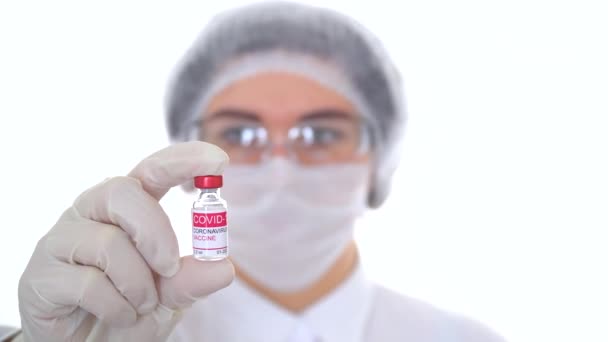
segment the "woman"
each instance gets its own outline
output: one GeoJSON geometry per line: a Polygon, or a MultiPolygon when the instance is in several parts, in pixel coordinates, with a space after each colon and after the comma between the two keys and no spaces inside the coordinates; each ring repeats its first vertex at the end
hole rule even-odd
{"type": "Polygon", "coordinates": [[[378,208],[387,196],[403,133],[405,114],[398,74],[377,40],[356,22],[329,10],[288,3],[265,3],[228,11],[212,21],[180,63],[167,96],[167,128],[175,144],[143,160],[127,177],[113,177],[84,192],[38,245],[21,280],[19,291],[23,334],[19,337],[29,341],[325,341],[502,341],[478,323],[397,294],[366,280],[353,238],[354,221],[368,208],[378,208]],[[176,239],[169,220],[157,201],[173,186],[182,185],[190,192],[192,177],[203,174],[225,174],[224,196],[229,204],[231,261],[201,262],[188,257],[179,259],[176,239]]]}

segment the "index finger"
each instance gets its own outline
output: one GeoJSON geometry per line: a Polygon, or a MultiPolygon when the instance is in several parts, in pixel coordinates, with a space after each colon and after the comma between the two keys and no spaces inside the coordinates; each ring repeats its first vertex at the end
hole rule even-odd
{"type": "Polygon", "coordinates": [[[190,141],[192,142],[181,143],[170,146],[151,155],[143,160],[130,172],[128,176],[140,180],[144,190],[157,200],[159,200],[167,193],[170,188],[192,181],[195,176],[204,175],[218,175],[222,173],[225,166],[229,160],[228,156],[223,150],[216,146],[211,144],[199,141],[190,141]]]}

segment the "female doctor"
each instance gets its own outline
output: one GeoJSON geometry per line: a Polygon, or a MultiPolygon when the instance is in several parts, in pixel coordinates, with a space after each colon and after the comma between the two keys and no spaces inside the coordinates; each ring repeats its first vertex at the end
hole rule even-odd
{"type": "Polygon", "coordinates": [[[376,38],[352,20],[329,10],[290,3],[263,3],[229,11],[215,18],[180,62],[169,89],[166,110],[168,131],[175,144],[144,159],[127,176],[110,178],[82,193],[38,244],[19,283],[19,299],[23,330],[17,341],[240,341],[281,342],[414,341],[418,342],[469,341],[490,342],[503,340],[478,323],[392,292],[366,280],[352,235],[355,221],[367,208],[378,208],[387,196],[403,133],[405,114],[398,74],[376,38]],[[158,201],[171,187],[181,185],[188,191],[193,177],[204,174],[224,174],[223,195],[229,204],[231,260],[203,262],[187,257],[180,258],[175,233],[158,201]]]}

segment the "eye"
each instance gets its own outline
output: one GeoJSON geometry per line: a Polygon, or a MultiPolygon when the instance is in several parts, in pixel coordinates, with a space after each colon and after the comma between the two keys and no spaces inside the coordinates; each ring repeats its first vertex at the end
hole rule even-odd
{"type": "Polygon", "coordinates": [[[259,147],[265,145],[267,141],[267,133],[265,128],[257,126],[233,126],[222,129],[218,134],[222,144],[227,146],[246,147],[259,147]]]}
{"type": "Polygon", "coordinates": [[[232,145],[245,146],[249,146],[253,145],[256,139],[256,128],[248,126],[236,126],[234,127],[229,127],[224,129],[220,134],[221,139],[227,144],[232,145]]]}
{"type": "Polygon", "coordinates": [[[322,146],[331,145],[336,143],[344,139],[345,135],[342,131],[334,128],[324,127],[315,127],[309,126],[307,127],[303,127],[301,132],[303,140],[306,145],[313,146],[322,146]]]}

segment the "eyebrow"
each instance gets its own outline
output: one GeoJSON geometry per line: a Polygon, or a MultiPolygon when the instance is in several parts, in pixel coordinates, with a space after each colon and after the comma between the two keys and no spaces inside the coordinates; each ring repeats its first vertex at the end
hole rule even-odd
{"type": "MultiPolygon", "coordinates": [[[[206,120],[209,121],[222,118],[241,119],[256,121],[261,121],[259,115],[255,112],[242,109],[232,108],[224,108],[210,114],[206,120]]],[[[299,121],[319,119],[330,119],[334,118],[339,119],[351,119],[356,116],[347,112],[338,109],[326,108],[324,109],[318,109],[307,113],[302,116],[299,121]]]]}
{"type": "Polygon", "coordinates": [[[356,116],[347,112],[336,109],[329,108],[323,109],[315,110],[304,115],[300,120],[323,119],[335,118],[344,119],[351,119],[356,116]]]}
{"type": "Polygon", "coordinates": [[[210,114],[206,120],[212,120],[222,118],[227,118],[244,119],[254,121],[260,121],[259,115],[254,112],[241,109],[231,108],[224,108],[226,109],[221,109],[217,111],[210,114]]]}

